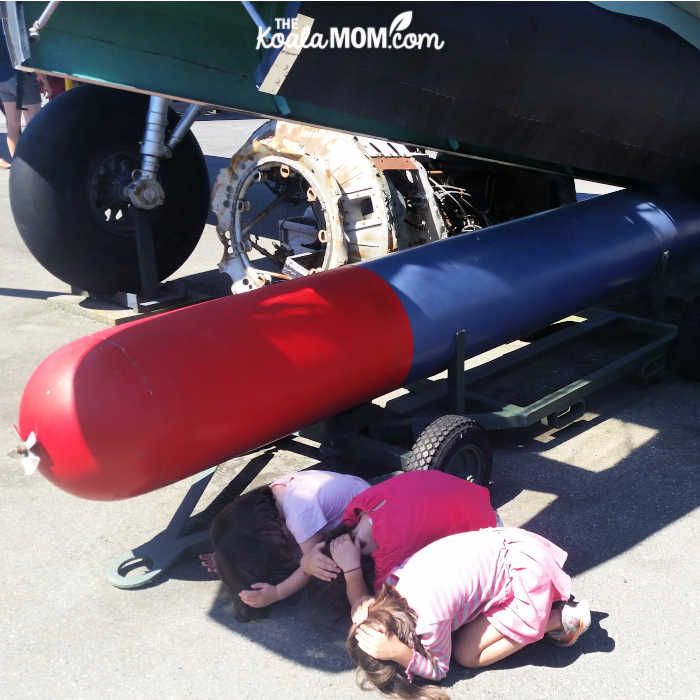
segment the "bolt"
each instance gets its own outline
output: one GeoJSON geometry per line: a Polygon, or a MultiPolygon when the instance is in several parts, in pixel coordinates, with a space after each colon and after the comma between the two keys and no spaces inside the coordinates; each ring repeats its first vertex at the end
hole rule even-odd
{"type": "Polygon", "coordinates": [[[142,192],[142,199],[146,202],[150,204],[156,201],[158,197],[158,194],[154,187],[147,186],[142,192]]]}

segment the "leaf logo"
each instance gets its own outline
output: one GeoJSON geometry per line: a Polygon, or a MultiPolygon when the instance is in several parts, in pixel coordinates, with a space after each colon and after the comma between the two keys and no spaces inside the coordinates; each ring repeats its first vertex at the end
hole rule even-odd
{"type": "Polygon", "coordinates": [[[408,28],[411,23],[412,19],[412,10],[408,10],[396,16],[392,22],[390,26],[389,33],[391,35],[398,31],[401,32],[408,28]]]}

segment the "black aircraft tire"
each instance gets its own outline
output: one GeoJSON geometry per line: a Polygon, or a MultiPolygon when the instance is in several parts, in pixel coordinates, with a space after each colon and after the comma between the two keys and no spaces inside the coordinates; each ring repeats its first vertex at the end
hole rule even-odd
{"type": "MultiPolygon", "coordinates": [[[[51,101],[35,116],[20,139],[11,170],[10,197],[15,222],[24,241],[37,260],[55,276],[71,285],[91,292],[108,293],[139,290],[139,278],[134,225],[129,213],[130,205],[122,195],[123,186],[129,182],[131,170],[140,168],[139,142],[143,139],[148,96],[89,85],[74,88],[51,101]]],[[[205,161],[195,137],[190,133],[175,147],[172,159],[161,159],[159,178],[165,192],[165,203],[158,211],[153,224],[155,254],[159,280],[166,278],[187,259],[199,240],[207,217],[209,202],[209,179],[205,161]]],[[[177,121],[177,114],[171,109],[168,116],[170,130],[177,121]]]]}
{"type": "Polygon", "coordinates": [[[488,486],[491,478],[493,455],[486,432],[475,420],[458,415],[443,415],[432,422],[421,432],[412,448],[412,461],[407,470],[434,469],[446,472],[484,486],[488,486]]]}
{"type": "Polygon", "coordinates": [[[686,306],[679,327],[676,348],[676,366],[680,374],[689,379],[700,380],[700,296],[689,302],[686,306]]]}

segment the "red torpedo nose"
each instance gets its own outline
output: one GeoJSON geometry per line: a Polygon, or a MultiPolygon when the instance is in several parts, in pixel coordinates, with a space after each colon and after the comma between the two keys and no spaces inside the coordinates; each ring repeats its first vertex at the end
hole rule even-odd
{"type": "Polygon", "coordinates": [[[33,431],[37,436],[37,445],[31,450],[40,457],[39,470],[51,481],[67,491],[86,498],[105,500],[145,492],[154,481],[154,475],[142,468],[147,462],[157,468],[157,447],[166,437],[163,428],[171,417],[164,414],[165,406],[161,396],[156,394],[135,362],[118,343],[106,337],[108,333],[97,333],[71,343],[52,354],[37,368],[25,389],[20,406],[19,429],[23,437],[33,431]]]}
{"type": "Polygon", "coordinates": [[[358,267],[347,267],[234,297],[227,297],[93,334],[59,349],[41,364],[27,384],[20,407],[19,430],[23,440],[33,431],[38,441],[32,451],[40,456],[39,470],[59,487],[78,496],[99,500],[121,499],[150,491],[252,449],[400,385],[409,372],[413,354],[412,332],[402,304],[386,282],[374,272],[358,267]]]}

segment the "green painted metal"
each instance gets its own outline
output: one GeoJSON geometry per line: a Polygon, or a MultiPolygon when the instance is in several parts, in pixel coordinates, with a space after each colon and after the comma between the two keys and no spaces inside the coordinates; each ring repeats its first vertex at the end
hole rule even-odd
{"type": "MultiPolygon", "coordinates": [[[[508,163],[514,161],[514,155],[482,149],[438,134],[427,134],[400,127],[393,123],[371,119],[297,100],[285,99],[289,112],[282,115],[277,97],[257,91],[254,74],[263,53],[255,50],[257,29],[240,2],[61,2],[41,34],[40,41],[31,44],[31,57],[23,64],[28,68],[71,76],[77,79],[181,99],[272,118],[283,116],[290,120],[442,150],[508,163]]],[[[255,6],[262,18],[272,26],[276,17],[284,17],[287,2],[256,2],[255,6]]],[[[543,170],[573,176],[575,172],[565,166],[518,157],[519,164],[543,170]]],[[[42,2],[23,3],[27,28],[38,18],[45,6],[42,2]]],[[[577,170],[575,175],[595,179],[595,174],[577,170]]]]}
{"type": "MultiPolygon", "coordinates": [[[[241,4],[224,2],[145,2],[123,3],[64,2],[60,5],[43,31],[39,42],[32,44],[32,54],[25,66],[67,74],[76,78],[150,92],[158,92],[202,102],[229,105],[239,104],[252,111],[276,113],[273,96],[258,92],[252,75],[260,59],[255,49],[255,27],[241,4]]],[[[260,13],[266,21],[284,14],[284,3],[258,3],[260,13]]],[[[24,8],[28,27],[37,18],[44,3],[27,3],[24,8]]]]}
{"type": "Polygon", "coordinates": [[[677,326],[616,313],[594,312],[591,318],[513,352],[499,359],[466,372],[464,376],[465,402],[483,406],[486,410],[466,412],[486,429],[497,430],[527,427],[541,421],[549,427],[561,428],[582,416],[585,409],[583,398],[624,376],[639,372],[643,379],[653,379],[647,370],[650,365],[663,370],[665,357],[677,334],[677,326]],[[604,333],[616,323],[621,325],[632,339],[638,336],[645,338],[636,342],[634,349],[604,364],[600,368],[563,385],[525,405],[520,403],[504,403],[490,396],[488,391],[468,389],[479,381],[486,383],[499,374],[504,374],[520,366],[529,368],[534,359],[557,347],[567,348],[575,339],[584,339],[598,329],[604,333]]]}
{"type": "Polygon", "coordinates": [[[655,381],[666,368],[666,359],[679,331],[675,325],[600,309],[590,309],[583,313],[586,319],[465,372],[464,367],[464,330],[456,333],[455,348],[446,377],[438,379],[421,379],[404,387],[409,393],[387,400],[385,407],[368,403],[324,422],[321,433],[309,432],[307,437],[331,444],[344,458],[383,465],[385,469],[402,470],[412,463],[413,453],[405,448],[407,431],[416,435],[433,419],[447,413],[460,413],[474,419],[486,430],[502,430],[526,428],[540,422],[548,429],[561,429],[583,416],[587,396],[623,377],[635,375],[643,382],[655,381]],[[560,349],[573,365],[576,341],[586,342],[603,358],[595,362],[596,367],[571,381],[558,383],[561,367],[548,353],[560,349]],[[545,383],[556,387],[542,394],[529,390],[535,397],[528,403],[514,399],[521,387],[537,381],[539,372],[547,377],[545,383]],[[629,336],[624,349],[616,348],[605,357],[606,336],[629,336]],[[494,379],[500,380],[507,398],[489,392],[494,379]],[[538,359],[544,370],[534,365],[538,359]],[[475,388],[480,382],[485,388],[475,388]],[[461,382],[462,390],[455,388],[461,382]]]}
{"type": "MultiPolygon", "coordinates": [[[[179,98],[271,117],[279,117],[279,108],[274,96],[257,91],[253,74],[261,59],[261,53],[255,50],[256,28],[240,2],[62,2],[41,34],[40,41],[31,45],[32,55],[25,63],[26,67],[69,75],[77,79],[179,98]]],[[[314,105],[290,100],[288,118],[359,133],[382,134],[399,141],[425,143],[436,140],[426,135],[314,105]]],[[[282,2],[254,3],[263,19],[272,25],[275,17],[284,17],[286,3],[282,2]]],[[[45,3],[25,3],[24,11],[27,27],[40,16],[45,3]]]]}
{"type": "MultiPolygon", "coordinates": [[[[603,310],[591,310],[587,313],[588,319],[467,371],[458,380],[457,359],[451,362],[447,378],[430,381],[422,380],[406,387],[410,392],[387,403],[388,412],[396,416],[445,413],[441,407],[446,400],[449,413],[456,411],[451,398],[455,393],[454,384],[461,379],[464,387],[462,412],[476,420],[486,429],[497,430],[527,427],[541,421],[553,427],[561,427],[578,418],[586,396],[624,376],[633,374],[650,366],[661,368],[663,359],[677,334],[677,326],[603,310]],[[479,388],[477,384],[490,385],[497,377],[515,392],[519,389],[517,378],[509,379],[509,374],[522,366],[531,377],[536,372],[530,368],[534,360],[545,357],[549,351],[563,347],[567,353],[573,342],[599,332],[604,336],[617,322],[629,336],[631,349],[604,363],[600,367],[527,402],[504,399],[491,393],[491,387],[479,388]]],[[[557,372],[556,363],[550,364],[547,371],[557,372]]],[[[652,379],[651,375],[640,378],[652,379]]]]}

